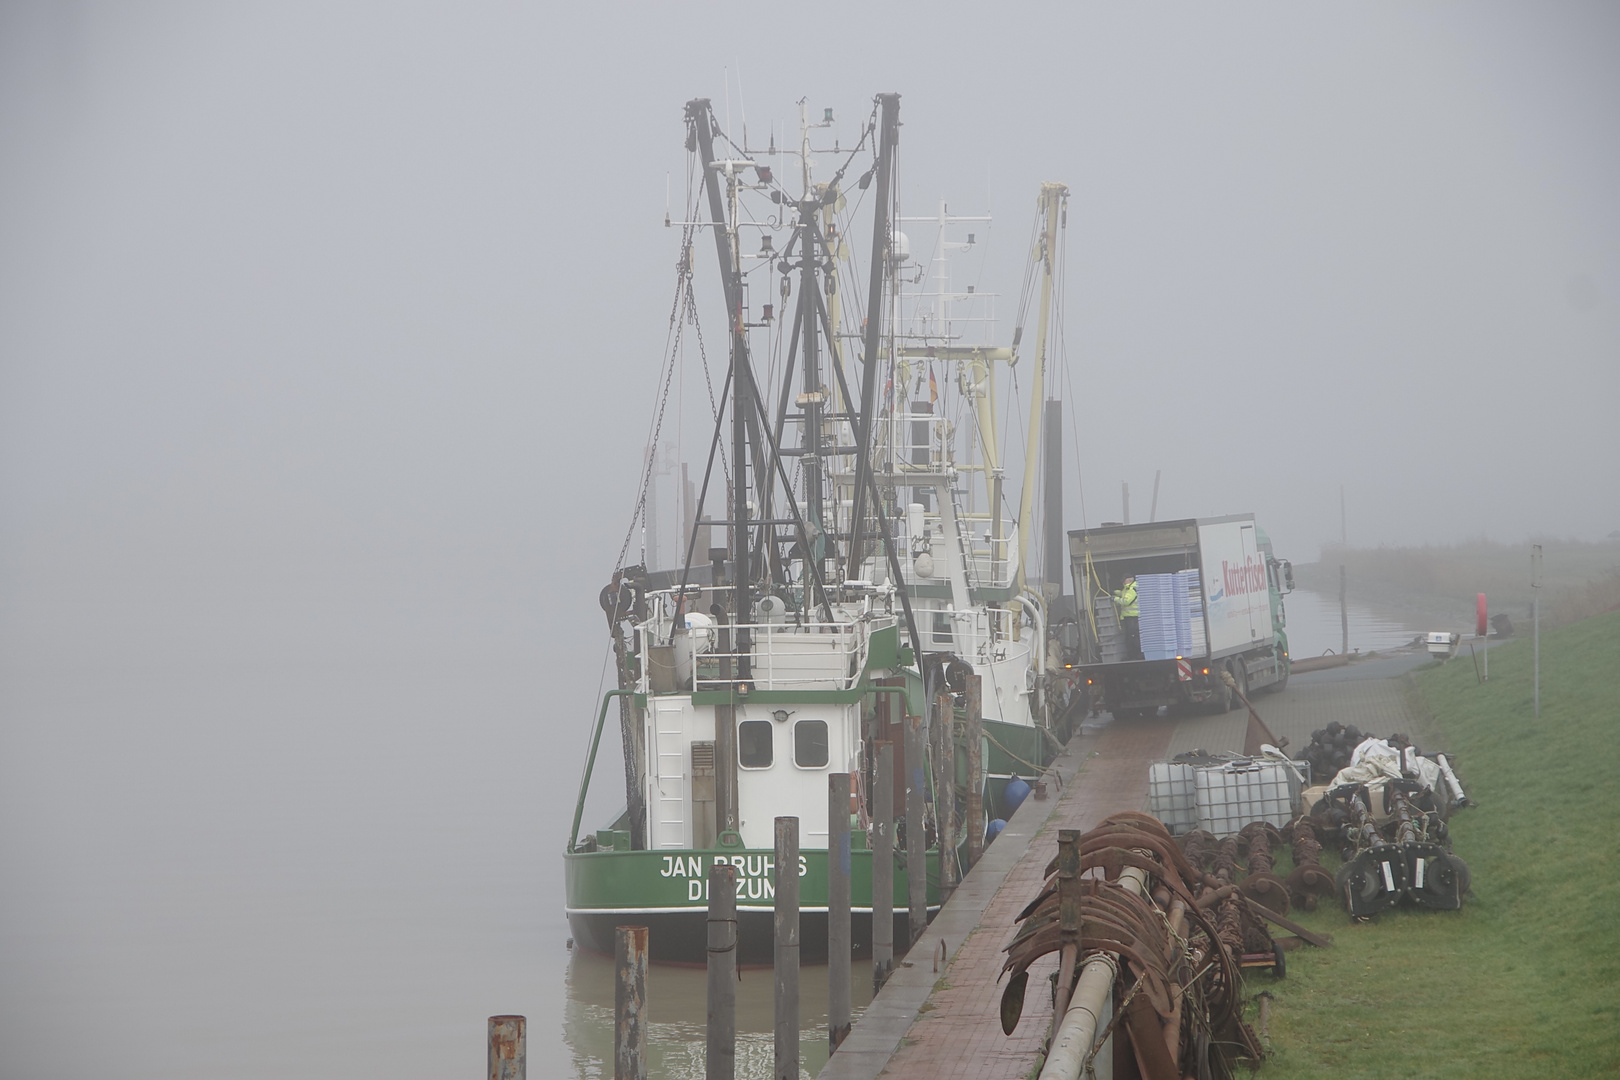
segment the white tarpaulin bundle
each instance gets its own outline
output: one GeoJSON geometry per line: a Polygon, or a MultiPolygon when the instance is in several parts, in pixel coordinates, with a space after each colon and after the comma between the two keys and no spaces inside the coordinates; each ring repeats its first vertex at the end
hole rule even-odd
{"type": "Polygon", "coordinates": [[[1385,740],[1369,737],[1359,744],[1352,753],[1349,764],[1333,777],[1332,786],[1357,783],[1370,785],[1390,779],[1398,780],[1410,775],[1419,780],[1426,790],[1437,791],[1449,805],[1461,803],[1465,798],[1460,784],[1442,754],[1433,759],[1421,755],[1409,745],[1402,751],[1385,740]]]}

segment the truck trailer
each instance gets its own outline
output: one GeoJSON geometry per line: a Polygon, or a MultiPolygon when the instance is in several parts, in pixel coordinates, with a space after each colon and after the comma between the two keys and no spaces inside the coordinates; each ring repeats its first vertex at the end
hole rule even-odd
{"type": "Polygon", "coordinates": [[[1083,680],[1094,709],[1105,705],[1117,718],[1151,716],[1161,706],[1200,708],[1215,712],[1228,712],[1238,700],[1221,675],[1226,671],[1245,696],[1261,688],[1282,689],[1289,677],[1289,658],[1283,597],[1294,588],[1291,563],[1275,558],[1269,539],[1250,515],[1104,526],[1068,533],[1077,612],[1076,644],[1067,660],[1083,680]],[[1138,631],[1133,643],[1116,598],[1129,578],[1135,578],[1138,631]]]}

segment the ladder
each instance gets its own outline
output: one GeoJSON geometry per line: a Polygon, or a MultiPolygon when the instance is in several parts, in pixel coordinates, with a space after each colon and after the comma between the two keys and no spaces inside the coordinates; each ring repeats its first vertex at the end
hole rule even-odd
{"type": "Polygon", "coordinates": [[[654,697],[652,714],[654,729],[657,847],[682,848],[690,846],[686,831],[686,747],[680,700],[666,704],[654,697]]]}

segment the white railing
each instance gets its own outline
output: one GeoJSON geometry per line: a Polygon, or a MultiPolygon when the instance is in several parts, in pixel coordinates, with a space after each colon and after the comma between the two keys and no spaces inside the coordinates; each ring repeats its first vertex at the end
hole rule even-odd
{"type": "Polygon", "coordinates": [[[764,623],[725,627],[734,643],[740,630],[747,630],[752,640],[749,653],[708,651],[695,657],[693,690],[722,690],[746,680],[756,690],[847,690],[854,687],[860,677],[868,630],[865,623],[764,623]]]}

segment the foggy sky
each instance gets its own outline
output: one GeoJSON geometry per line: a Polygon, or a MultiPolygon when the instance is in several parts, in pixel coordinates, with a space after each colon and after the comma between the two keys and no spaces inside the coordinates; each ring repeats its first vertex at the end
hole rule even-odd
{"type": "Polygon", "coordinates": [[[13,553],[115,531],[129,543],[209,549],[288,552],[291,563],[508,543],[597,580],[612,567],[586,555],[625,527],[667,316],[675,233],[660,230],[667,176],[683,177],[682,102],[743,91],[753,131],[792,124],[798,97],[836,108],[851,138],[875,91],[902,92],[902,210],[996,214],[987,286],[1001,291],[1006,333],[1039,181],[1071,185],[1066,332],[1090,522],[1117,517],[1120,480],[1145,493],[1162,468],[1161,517],[1254,510],[1296,559],[1338,534],[1338,484],[1346,485],[1353,543],[1435,542],[1544,533],[1597,539],[1620,526],[1620,442],[1611,414],[1620,384],[1620,20],[1612,5],[1121,8],[1070,5],[1019,14],[936,5],[928,19],[829,10],[825,56],[793,47],[786,23],[766,10],[481,7],[452,14],[415,8],[7,5],[0,28],[0,395],[0,489],[13,553]]]}
{"type": "MultiPolygon", "coordinates": [[[[807,42],[796,9],[763,5],[5,4],[0,4],[0,697],[0,844],[9,914],[58,910],[104,849],[48,845],[36,830],[58,812],[90,834],[118,805],[91,813],[83,799],[170,785],[212,807],[254,803],[254,827],[276,837],[287,772],[331,854],[391,835],[366,874],[408,864],[414,836],[388,834],[395,810],[427,830],[439,809],[473,806],[508,825],[522,860],[553,867],[606,642],[596,600],[628,527],[670,306],[678,231],[663,229],[667,183],[681,202],[685,101],[706,95],[739,134],[792,131],[799,97],[834,110],[851,141],[876,92],[901,92],[900,207],[996,216],[980,281],[1001,294],[1002,334],[1009,337],[1036,193],[1043,179],[1070,185],[1064,349],[1085,499],[1070,472],[1069,527],[1117,519],[1123,479],[1139,520],[1161,469],[1160,518],[1256,512],[1282,556],[1305,562],[1337,535],[1343,484],[1352,545],[1610,534],[1620,516],[1620,9],[1612,4],[817,5],[807,42]],[[123,678],[144,704],[123,716],[78,715],[72,701],[123,678]],[[401,688],[309,704],[362,669],[401,688]],[[469,699],[438,675],[507,688],[469,699]]],[[[120,860],[148,833],[192,829],[196,804],[179,798],[98,843],[120,860]]],[[[670,437],[697,464],[706,440],[702,382],[686,383],[670,437]]],[[[41,980],[54,968],[16,920],[5,938],[41,980]]],[[[700,291],[712,362],[722,362],[720,300],[700,291]]],[[[554,917],[560,896],[520,899],[554,917]]],[[[44,1003],[82,1000],[65,982],[44,1003]]]]}

